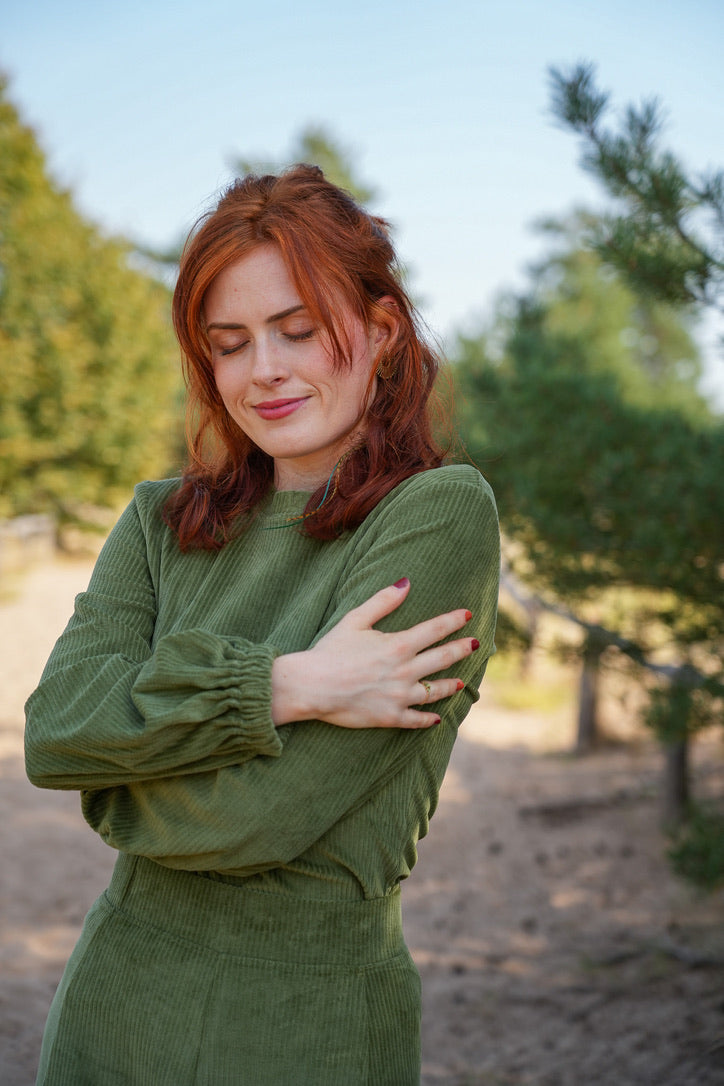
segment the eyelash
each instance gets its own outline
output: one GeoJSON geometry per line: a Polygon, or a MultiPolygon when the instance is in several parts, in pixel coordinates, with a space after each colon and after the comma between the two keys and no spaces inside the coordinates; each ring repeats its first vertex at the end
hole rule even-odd
{"type": "MultiPolygon", "coordinates": [[[[284,333],[285,338],[291,342],[302,342],[312,338],[315,330],[313,328],[304,332],[295,334],[289,333],[284,333]]],[[[222,357],[228,356],[242,349],[246,344],[246,342],[230,348],[222,349],[219,352],[222,357]]]]}

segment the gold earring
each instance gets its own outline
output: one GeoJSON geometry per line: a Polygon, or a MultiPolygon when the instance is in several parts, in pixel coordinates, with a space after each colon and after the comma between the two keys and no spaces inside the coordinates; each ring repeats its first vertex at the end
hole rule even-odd
{"type": "Polygon", "coordinates": [[[387,351],[384,351],[376,370],[377,376],[383,380],[387,379],[393,375],[394,371],[394,363],[387,351]]]}

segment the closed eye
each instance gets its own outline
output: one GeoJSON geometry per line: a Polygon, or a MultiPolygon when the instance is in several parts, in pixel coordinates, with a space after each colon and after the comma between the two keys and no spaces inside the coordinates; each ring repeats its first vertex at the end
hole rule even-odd
{"type": "Polygon", "coordinates": [[[239,351],[248,344],[248,340],[230,347],[221,349],[219,351],[220,356],[224,357],[235,353],[239,351]]]}
{"type": "Polygon", "coordinates": [[[298,333],[284,333],[286,339],[292,342],[299,342],[311,339],[314,335],[316,329],[312,328],[311,329],[298,333]]]}
{"type": "MultiPolygon", "coordinates": [[[[315,336],[316,329],[313,327],[300,332],[283,332],[282,335],[287,341],[292,343],[303,342],[311,339],[315,336]]],[[[220,357],[226,357],[240,351],[248,345],[249,340],[245,340],[227,347],[218,346],[218,352],[220,357]]]]}

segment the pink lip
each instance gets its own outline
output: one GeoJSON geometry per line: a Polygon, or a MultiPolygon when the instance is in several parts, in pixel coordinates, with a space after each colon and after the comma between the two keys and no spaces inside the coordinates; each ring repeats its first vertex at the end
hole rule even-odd
{"type": "Polygon", "coordinates": [[[281,419],[291,414],[306,402],[307,397],[289,398],[272,401],[267,401],[254,405],[254,409],[263,419],[268,420],[281,419]]]}

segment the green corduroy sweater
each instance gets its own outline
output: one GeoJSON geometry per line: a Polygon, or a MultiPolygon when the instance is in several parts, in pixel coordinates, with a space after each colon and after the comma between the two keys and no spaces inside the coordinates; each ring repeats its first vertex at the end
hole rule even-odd
{"type": "Polygon", "coordinates": [[[159,511],[176,482],[143,483],[115,528],[27,707],[26,756],[29,778],[40,787],[80,789],[86,821],[121,854],[111,888],[93,908],[51,1009],[38,1082],[78,1083],[333,1083],[405,1086],[418,1080],[418,996],[399,931],[399,882],[409,874],[432,813],[458,727],[474,699],[493,645],[499,570],[498,527],[491,490],[472,466],[449,466],[410,477],[381,502],[360,526],[332,542],[314,541],[288,522],[304,508],[308,494],[273,492],[240,536],[220,551],[182,553],[159,511]],[[459,694],[434,706],[443,723],[428,730],[345,729],[309,720],[275,729],[270,716],[270,671],[275,655],[305,650],[371,594],[405,576],[412,582],[409,597],[377,626],[392,631],[462,606],[474,613],[463,634],[478,638],[481,648],[453,669],[467,684],[459,694]],[[162,1004],[172,1008],[159,1025],[152,1010],[162,1004]]]}

